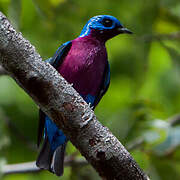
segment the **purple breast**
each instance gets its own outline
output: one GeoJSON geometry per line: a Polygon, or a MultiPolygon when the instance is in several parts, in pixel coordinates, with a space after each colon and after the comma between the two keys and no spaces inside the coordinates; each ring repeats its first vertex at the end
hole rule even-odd
{"type": "Polygon", "coordinates": [[[87,37],[80,37],[72,41],[72,45],[70,50],[68,54],[65,58],[58,71],[69,83],[73,83],[73,86],[80,94],[85,95],[89,94],[93,95],[97,95],[98,91],[99,92],[102,81],[106,63],[107,63],[107,55],[106,51],[105,44],[101,42],[93,37],[89,36],[85,36],[87,37]]]}

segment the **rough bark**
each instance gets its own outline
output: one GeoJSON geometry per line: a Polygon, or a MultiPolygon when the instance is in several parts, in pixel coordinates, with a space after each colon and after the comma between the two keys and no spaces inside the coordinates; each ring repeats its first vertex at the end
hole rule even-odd
{"type": "Polygon", "coordinates": [[[81,153],[98,172],[104,179],[114,180],[112,179],[121,180],[147,180],[148,178],[140,168],[129,153],[112,133],[98,121],[92,110],[72,87],[72,85],[68,84],[64,79],[52,66],[42,61],[40,55],[36,52],[34,47],[26,40],[22,37],[21,33],[17,33],[4,15],[0,12],[0,63],[16,81],[33,99],[39,106],[53,121],[60,128],[61,128],[74,145],[78,148],[81,153]]]}

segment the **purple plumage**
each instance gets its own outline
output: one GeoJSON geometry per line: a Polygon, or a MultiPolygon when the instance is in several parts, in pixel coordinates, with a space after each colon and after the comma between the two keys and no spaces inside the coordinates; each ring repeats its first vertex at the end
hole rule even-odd
{"type": "MultiPolygon", "coordinates": [[[[94,109],[101,99],[107,90],[109,86],[110,82],[110,71],[105,44],[107,40],[121,33],[132,33],[127,29],[122,26],[122,25],[115,17],[106,15],[99,15],[101,16],[96,16],[90,19],[83,29],[79,37],[60,46],[53,57],[47,60],[46,62],[50,63],[68,82],[73,84],[73,86],[79,93],[88,104],[94,109]]],[[[43,145],[36,162],[37,166],[43,169],[46,169],[54,173],[59,176],[63,174],[63,168],[65,149],[68,138],[64,134],[51,120],[48,116],[46,116],[40,109],[40,116],[38,138],[38,143],[39,145],[42,138],[43,130],[45,133],[44,143],[43,145]]]]}
{"type": "Polygon", "coordinates": [[[70,83],[73,83],[73,87],[82,95],[92,94],[90,95],[95,96],[99,93],[101,84],[102,83],[105,66],[107,63],[107,55],[105,46],[104,42],[102,42],[94,37],[90,35],[83,37],[79,37],[76,39],[72,41],[72,45],[67,56],[66,56],[58,70],[63,77],[70,83]]]}

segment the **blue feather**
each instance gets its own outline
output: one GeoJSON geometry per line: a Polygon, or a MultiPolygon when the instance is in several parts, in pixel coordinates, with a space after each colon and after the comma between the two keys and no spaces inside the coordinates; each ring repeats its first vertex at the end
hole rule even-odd
{"type": "Polygon", "coordinates": [[[45,136],[47,136],[50,143],[50,145],[52,152],[54,152],[58,146],[62,145],[63,144],[67,141],[67,139],[65,135],[63,133],[52,121],[48,116],[46,116],[45,121],[45,136]]]}
{"type": "Polygon", "coordinates": [[[93,96],[90,94],[86,95],[81,95],[81,96],[86,102],[86,103],[91,105],[92,107],[96,98],[96,96],[93,96]]]}
{"type": "Polygon", "coordinates": [[[123,27],[123,26],[120,21],[116,18],[112,16],[108,15],[97,15],[99,16],[95,16],[90,19],[83,28],[81,32],[80,37],[83,37],[89,35],[91,31],[91,29],[96,29],[101,31],[102,30],[107,30],[114,29],[116,26],[123,27]],[[107,19],[112,21],[112,26],[108,27],[103,26],[102,21],[105,19],[107,19]]]}
{"type": "MultiPolygon", "coordinates": [[[[40,168],[47,169],[52,172],[59,176],[63,174],[63,169],[64,155],[66,144],[68,140],[62,131],[53,123],[51,119],[47,116],[40,110],[41,113],[39,126],[38,143],[39,145],[44,130],[44,143],[40,153],[37,159],[36,163],[40,168]]],[[[88,21],[82,30],[79,37],[83,37],[88,35],[92,32],[92,36],[95,30],[96,32],[96,36],[105,38],[103,40],[105,41],[119,34],[124,33],[133,33],[127,29],[123,27],[119,20],[112,16],[108,15],[100,15],[92,18],[88,21]]],[[[102,83],[99,88],[99,92],[94,96],[90,94],[84,95],[81,94],[82,98],[94,109],[108,89],[110,82],[110,69],[108,61],[105,66],[102,83]]],[[[46,60],[46,62],[51,64],[56,69],[60,67],[62,62],[64,58],[68,53],[72,45],[72,41],[68,41],[59,47],[53,57],[46,60]]]]}
{"type": "Polygon", "coordinates": [[[58,68],[62,62],[63,58],[63,56],[65,56],[68,52],[72,44],[72,43],[73,42],[69,41],[65,43],[60,46],[56,52],[53,57],[46,60],[44,61],[51,64],[54,68],[58,68]]]}
{"type": "MultiPolygon", "coordinates": [[[[48,137],[49,142],[52,153],[55,151],[58,146],[60,146],[66,142],[67,140],[66,136],[63,133],[52,121],[48,116],[45,116],[45,136],[48,137]]],[[[44,61],[48,63],[49,63],[55,68],[59,67],[62,62],[63,58],[63,57],[69,50],[72,44],[71,41],[69,41],[60,46],[53,57],[46,60],[44,61]]]]}

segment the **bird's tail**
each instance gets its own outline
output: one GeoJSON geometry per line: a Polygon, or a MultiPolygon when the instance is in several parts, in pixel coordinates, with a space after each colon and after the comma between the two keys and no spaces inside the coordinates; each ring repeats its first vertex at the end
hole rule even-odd
{"type": "Polygon", "coordinates": [[[47,136],[44,140],[44,143],[40,152],[37,159],[36,164],[39,168],[48,170],[53,173],[57,175],[57,176],[61,176],[63,174],[64,168],[64,159],[66,143],[56,148],[56,149],[53,153],[50,147],[50,146],[47,136]]]}

